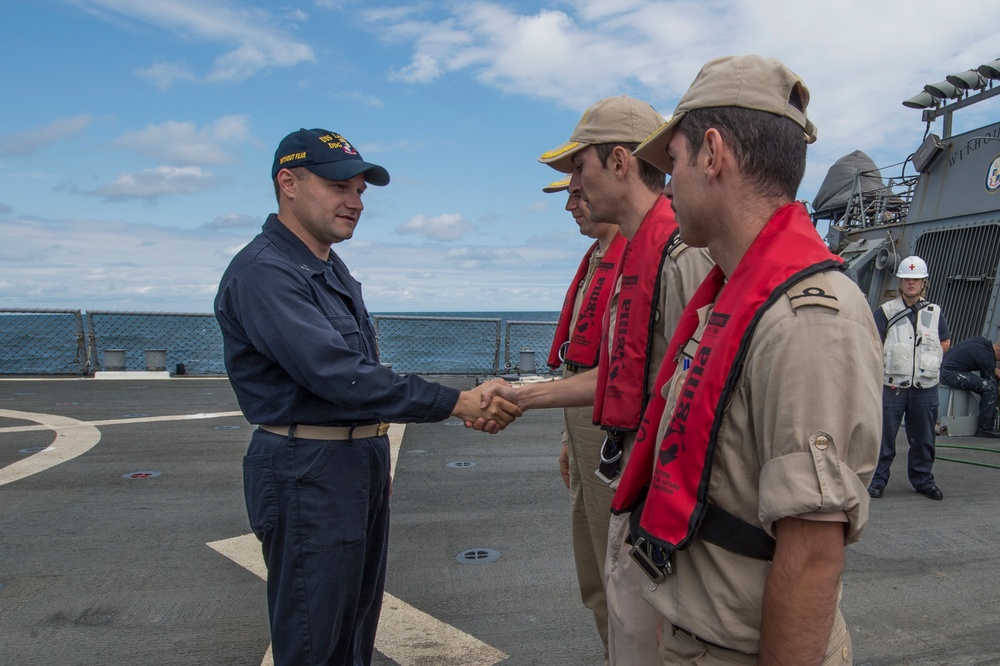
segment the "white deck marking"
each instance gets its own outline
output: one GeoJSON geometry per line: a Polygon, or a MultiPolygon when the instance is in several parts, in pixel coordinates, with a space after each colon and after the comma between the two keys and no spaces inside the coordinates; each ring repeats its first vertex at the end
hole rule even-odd
{"type": "Polygon", "coordinates": [[[398,454],[405,430],[405,424],[393,424],[389,429],[387,433],[389,441],[390,453],[390,477],[394,478],[396,463],[398,458],[398,454]]]}
{"type": "MultiPolygon", "coordinates": [[[[55,430],[55,437],[49,446],[25,458],[16,461],[0,469],[0,485],[4,485],[34,474],[81,455],[95,446],[101,439],[100,431],[91,425],[71,418],[53,415],[6,410],[0,410],[0,417],[34,421],[43,425],[26,427],[32,430],[55,430]]],[[[0,428],[0,432],[24,432],[21,427],[0,428]]]]}
{"type": "Polygon", "coordinates": [[[216,413],[204,413],[126,418],[92,421],[80,421],[41,413],[11,412],[4,410],[0,410],[0,415],[35,421],[41,425],[0,427],[0,433],[37,431],[51,429],[58,429],[48,424],[55,423],[57,418],[68,422],[59,428],[90,427],[139,423],[219,418],[243,415],[240,411],[235,411],[216,413]],[[14,416],[19,413],[25,416],[14,416]]]}
{"type": "Polygon", "coordinates": [[[242,415],[239,411],[128,418],[94,421],[84,421],[51,414],[0,410],[0,417],[34,421],[36,425],[0,427],[0,434],[50,430],[55,432],[55,439],[48,447],[0,469],[0,486],[45,470],[79,456],[91,449],[101,440],[101,433],[96,426],[218,418],[242,415]]]}
{"type": "MultiPolygon", "coordinates": [[[[491,666],[507,658],[506,654],[386,593],[383,598],[383,608],[375,645],[378,650],[402,666],[417,666],[431,661],[442,666],[460,666],[468,664],[491,666]]],[[[37,473],[79,456],[93,448],[101,439],[100,426],[241,416],[240,411],[116,419],[87,422],[50,414],[0,410],[0,417],[34,421],[36,425],[0,427],[0,434],[50,430],[55,432],[53,443],[36,453],[0,469],[0,486],[37,473]]],[[[208,543],[210,547],[262,578],[267,578],[258,540],[251,534],[208,543]]],[[[388,431],[391,460],[390,475],[394,476],[398,454],[406,425],[394,424],[388,431]]],[[[260,666],[273,666],[270,645],[260,666]]]]}
{"type": "MultiPolygon", "coordinates": [[[[376,638],[376,650],[403,666],[417,666],[430,663],[442,666],[490,666],[506,659],[508,655],[466,633],[427,614],[385,592],[379,627],[376,638]]],[[[207,545],[253,573],[266,580],[266,569],[263,562],[260,544],[253,534],[240,536],[208,543],[207,545]]],[[[391,457],[391,472],[393,476],[405,425],[395,424],[389,430],[391,457]]],[[[261,666],[274,666],[270,645],[261,662],[261,666]]]]}

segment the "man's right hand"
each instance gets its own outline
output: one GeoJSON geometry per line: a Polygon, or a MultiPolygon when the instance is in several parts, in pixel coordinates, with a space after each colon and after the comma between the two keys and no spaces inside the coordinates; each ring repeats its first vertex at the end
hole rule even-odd
{"type": "Polygon", "coordinates": [[[570,478],[569,457],[568,442],[563,441],[558,459],[559,463],[560,473],[567,489],[570,489],[570,478]]]}
{"type": "Polygon", "coordinates": [[[462,392],[452,414],[463,420],[466,426],[494,434],[503,429],[523,413],[517,403],[517,391],[502,379],[484,383],[474,389],[462,392]]]}

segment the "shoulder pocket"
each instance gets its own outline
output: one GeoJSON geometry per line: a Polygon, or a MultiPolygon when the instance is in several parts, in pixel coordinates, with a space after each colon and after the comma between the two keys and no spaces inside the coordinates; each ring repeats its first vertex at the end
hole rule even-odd
{"type": "Polygon", "coordinates": [[[806,306],[819,306],[828,308],[839,312],[840,306],[837,296],[829,280],[823,271],[802,279],[785,293],[793,310],[806,306]]]}

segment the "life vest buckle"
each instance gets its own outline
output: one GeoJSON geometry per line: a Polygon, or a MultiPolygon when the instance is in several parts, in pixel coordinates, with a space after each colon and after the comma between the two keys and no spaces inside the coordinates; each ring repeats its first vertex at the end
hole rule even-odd
{"type": "Polygon", "coordinates": [[[613,430],[615,431],[609,431],[602,445],[600,452],[600,463],[599,468],[595,471],[595,475],[606,483],[610,484],[620,475],[623,452],[622,442],[625,435],[624,431],[613,430]]]}
{"type": "Polygon", "coordinates": [[[671,552],[651,542],[642,536],[634,537],[634,544],[628,553],[655,585],[660,583],[673,573],[671,552]]]}
{"type": "Polygon", "coordinates": [[[564,363],[566,362],[566,354],[570,345],[570,341],[566,339],[560,346],[557,352],[557,356],[560,361],[564,363]]]}

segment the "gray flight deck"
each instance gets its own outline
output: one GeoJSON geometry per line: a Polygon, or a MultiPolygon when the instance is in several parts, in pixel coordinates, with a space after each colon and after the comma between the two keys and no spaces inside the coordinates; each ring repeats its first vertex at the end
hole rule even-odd
{"type": "MultiPolygon", "coordinates": [[[[67,665],[112,664],[260,665],[268,649],[264,581],[208,544],[245,536],[249,532],[242,497],[241,460],[250,431],[241,415],[218,416],[238,409],[226,379],[213,378],[152,379],[139,373],[123,379],[0,379],[0,664],[67,665]],[[99,441],[77,457],[6,483],[2,473],[32,456],[56,455],[83,431],[98,433],[99,441]],[[35,426],[57,422],[58,430],[35,426]]],[[[387,594],[426,618],[426,636],[451,636],[443,628],[507,656],[484,663],[601,666],[600,644],[590,616],[579,601],[569,536],[567,496],[556,469],[561,412],[545,410],[531,413],[496,437],[467,430],[455,421],[407,426],[396,463],[387,594]],[[455,556],[469,550],[498,559],[480,564],[459,564],[455,556]]],[[[946,500],[937,503],[913,492],[905,480],[905,438],[900,434],[900,453],[884,498],[873,501],[871,520],[862,542],[849,547],[842,606],[854,639],[856,665],[1000,664],[1000,469],[938,461],[934,470],[946,500]]],[[[483,659],[455,657],[445,640],[440,656],[427,655],[428,640],[406,640],[374,658],[380,666],[479,664],[483,659]]],[[[1000,465],[1000,456],[993,452],[939,448],[938,455],[1000,465]]],[[[1000,441],[942,436],[938,444],[1000,448],[1000,441]]],[[[450,377],[441,380],[467,389],[474,378],[450,377]]]]}

